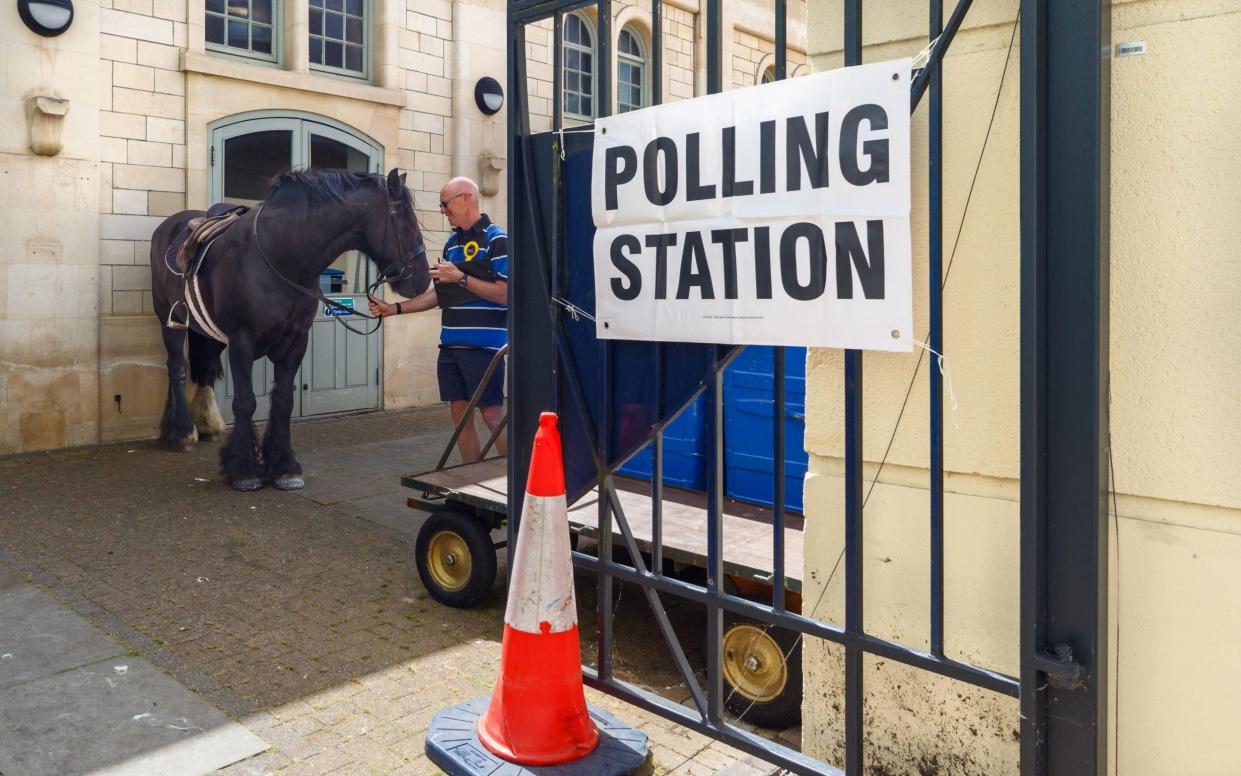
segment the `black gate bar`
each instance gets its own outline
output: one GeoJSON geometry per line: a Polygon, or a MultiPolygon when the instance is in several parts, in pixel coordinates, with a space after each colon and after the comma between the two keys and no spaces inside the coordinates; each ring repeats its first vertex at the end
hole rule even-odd
{"type": "Polygon", "coordinates": [[[1023,775],[1108,773],[1107,710],[1108,706],[1107,603],[1108,546],[1107,467],[1109,356],[1110,13],[1109,0],[1023,0],[1021,55],[1021,581],[1021,740],[1023,775]]]}

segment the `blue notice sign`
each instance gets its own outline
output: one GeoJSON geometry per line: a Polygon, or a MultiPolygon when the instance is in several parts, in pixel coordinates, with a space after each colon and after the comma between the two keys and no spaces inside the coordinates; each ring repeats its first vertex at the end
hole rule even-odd
{"type": "Polygon", "coordinates": [[[352,316],[355,305],[355,300],[351,297],[341,297],[339,298],[327,297],[333,302],[349,309],[343,310],[331,305],[325,305],[323,314],[328,317],[343,317],[352,316]]]}

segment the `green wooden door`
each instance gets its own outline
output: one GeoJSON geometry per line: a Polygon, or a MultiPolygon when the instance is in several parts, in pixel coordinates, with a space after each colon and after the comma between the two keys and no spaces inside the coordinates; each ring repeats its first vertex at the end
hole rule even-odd
{"type": "MultiPolygon", "coordinates": [[[[211,126],[211,202],[227,201],[253,205],[264,196],[271,178],[290,168],[329,168],[382,172],[382,150],[377,144],[321,117],[261,111],[211,126]]],[[[307,351],[295,382],[293,417],[371,409],[379,407],[380,331],[367,337],[350,332],[325,313],[326,305],[320,304],[312,326],[307,351]]],[[[338,256],[331,268],[339,272],[340,293],[329,294],[332,298],[366,311],[365,290],[377,273],[372,261],[356,250],[338,256]]],[[[255,421],[268,418],[275,367],[265,358],[254,363],[252,376],[257,402],[255,421]]],[[[224,356],[224,383],[220,408],[226,422],[232,422],[233,380],[226,352],[224,356]]],[[[349,325],[360,331],[368,331],[367,320],[353,317],[349,325]]]]}

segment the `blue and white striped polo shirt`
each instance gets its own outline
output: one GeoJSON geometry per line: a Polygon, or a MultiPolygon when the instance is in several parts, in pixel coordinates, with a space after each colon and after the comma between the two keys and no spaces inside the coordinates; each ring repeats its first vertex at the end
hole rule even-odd
{"type": "MultiPolygon", "coordinates": [[[[439,284],[437,288],[437,297],[442,310],[441,347],[471,347],[497,351],[507,343],[507,305],[478,298],[467,288],[463,289],[453,284],[439,284]]],[[[489,281],[508,280],[508,253],[507,236],[502,228],[492,223],[485,213],[468,229],[455,229],[444,246],[444,259],[453,263],[468,276],[489,281]]]]}

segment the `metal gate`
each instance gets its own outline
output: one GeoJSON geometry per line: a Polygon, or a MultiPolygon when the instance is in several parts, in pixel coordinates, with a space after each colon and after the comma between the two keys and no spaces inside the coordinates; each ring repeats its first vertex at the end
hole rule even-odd
{"type": "MultiPolygon", "coordinates": [[[[599,489],[598,547],[612,547],[613,519],[633,566],[616,562],[608,552],[574,554],[575,565],[598,574],[598,650],[597,665],[583,668],[588,684],[715,739],[799,773],[864,773],[863,657],[870,654],[1020,699],[1022,775],[1107,773],[1107,372],[1108,88],[1109,12],[1107,0],[1023,0],[1021,7],[1021,618],[1020,677],[1007,676],[950,659],[944,653],[943,425],[941,377],[930,370],[930,649],[923,651],[870,635],[863,628],[862,542],[865,527],[862,446],[863,354],[853,350],[845,354],[845,622],[843,628],[788,611],[784,580],[784,353],[775,349],[774,484],[772,600],[760,603],[725,592],[723,549],[722,372],[740,350],[732,347],[671,345],[594,341],[598,359],[588,374],[577,367],[585,346],[559,303],[581,280],[566,271],[566,256],[584,251],[572,231],[580,226],[582,191],[566,191],[574,161],[588,155],[589,137],[579,133],[531,133],[526,64],[526,25],[553,20],[553,130],[561,129],[562,21],[570,11],[594,6],[598,27],[598,115],[607,115],[611,101],[611,1],[517,0],[509,3],[509,227],[515,255],[510,305],[511,403],[509,482],[522,482],[539,410],[561,408],[561,425],[572,424],[587,444],[574,450],[566,443],[566,469],[599,489]],[[732,723],[725,715],[720,645],[725,611],[841,645],[845,656],[845,762],[821,763],[732,723]],[[661,537],[663,429],[702,392],[708,399],[707,578],[702,586],[664,575],[661,537]],[[617,579],[640,587],[693,698],[693,707],[681,706],[614,676],[611,589],[617,579]],[[642,417],[653,451],[651,552],[644,562],[614,488],[613,475],[626,459],[615,438],[625,432],[615,391],[628,391],[613,372],[645,362],[656,388],[632,400],[652,410],[642,417]],[[677,595],[707,608],[707,682],[699,685],[668,621],[660,595],[677,595]],[[668,360],[699,365],[696,386],[677,385],[668,360]]],[[[911,111],[926,98],[929,121],[930,278],[943,279],[940,62],[971,4],[958,0],[945,25],[942,0],[930,0],[930,58],[912,86],[911,111]]],[[[707,92],[722,89],[722,0],[701,0],[706,22],[707,92]]],[[[862,62],[863,1],[843,0],[845,66],[862,62]]],[[[942,352],[942,282],[929,282],[930,348],[942,352]]],[[[786,74],[786,2],[775,0],[775,77],[786,74]]],[[[662,73],[662,2],[652,2],[652,71],[662,73]]],[[[509,548],[520,523],[521,489],[509,489],[509,548]]],[[[652,104],[661,102],[659,76],[651,84],[652,104]]]]}

